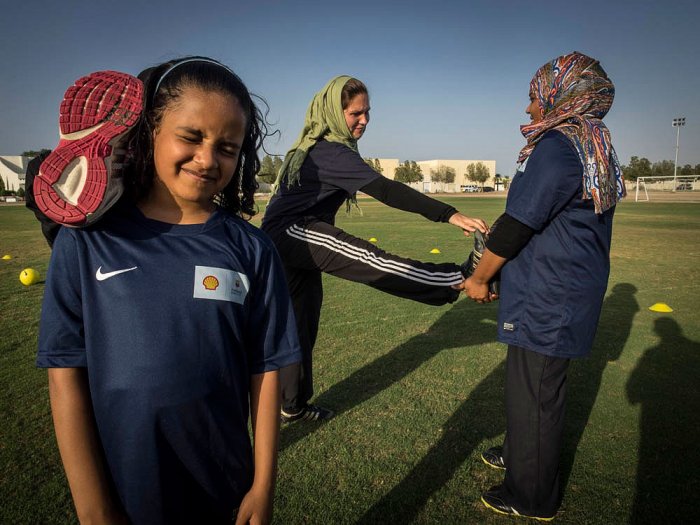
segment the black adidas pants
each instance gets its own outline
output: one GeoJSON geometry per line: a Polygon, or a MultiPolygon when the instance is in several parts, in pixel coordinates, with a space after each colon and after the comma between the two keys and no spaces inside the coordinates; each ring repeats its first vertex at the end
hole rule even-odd
{"type": "Polygon", "coordinates": [[[282,404],[285,411],[294,412],[305,405],[313,396],[312,351],[316,340],[323,297],[321,272],[352,281],[362,283],[387,293],[431,305],[442,305],[456,301],[460,292],[450,286],[464,281],[459,266],[453,263],[433,264],[403,258],[387,253],[371,243],[353,236],[324,221],[301,221],[280,232],[271,234],[284,264],[290,292],[293,303],[303,358],[302,363],[281,369],[282,404]]]}
{"type": "Polygon", "coordinates": [[[506,468],[505,480],[502,487],[504,500],[520,512],[530,516],[549,516],[557,512],[561,499],[561,492],[559,467],[564,423],[567,372],[570,360],[548,356],[511,345],[508,349],[506,363],[506,436],[503,455],[506,468]]]}

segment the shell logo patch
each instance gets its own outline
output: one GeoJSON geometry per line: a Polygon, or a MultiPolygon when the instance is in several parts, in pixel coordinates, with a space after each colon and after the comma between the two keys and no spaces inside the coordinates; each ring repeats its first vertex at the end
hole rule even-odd
{"type": "Polygon", "coordinates": [[[195,266],[193,298],[232,302],[240,304],[244,302],[248,292],[250,283],[248,277],[243,273],[233,270],[215,267],[195,266]]]}
{"type": "MultiPolygon", "coordinates": [[[[207,290],[215,290],[217,289],[219,285],[219,281],[216,277],[212,275],[209,275],[203,279],[202,283],[207,290]]],[[[237,280],[236,285],[239,286],[238,282],[237,280]]]]}

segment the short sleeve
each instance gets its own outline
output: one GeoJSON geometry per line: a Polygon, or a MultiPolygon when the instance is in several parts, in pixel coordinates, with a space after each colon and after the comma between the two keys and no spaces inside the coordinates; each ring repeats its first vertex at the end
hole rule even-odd
{"type": "Polygon", "coordinates": [[[561,211],[574,197],[582,193],[582,167],[578,156],[566,137],[557,131],[550,131],[539,142],[528,159],[524,171],[517,173],[510,187],[506,207],[506,213],[534,230],[539,231],[561,211]]]}
{"type": "Polygon", "coordinates": [[[38,351],[36,365],[41,368],[87,367],[83,321],[82,302],[80,287],[80,262],[78,256],[78,242],[75,233],[66,228],[60,228],[52,253],[46,280],[40,322],[38,351]]]}
{"type": "Polygon", "coordinates": [[[324,163],[323,169],[319,172],[322,173],[321,182],[343,190],[350,195],[352,195],[365,185],[381,176],[365,162],[359,154],[342,144],[328,143],[329,149],[333,153],[329,163],[324,163]]]}
{"type": "Polygon", "coordinates": [[[252,375],[278,369],[300,361],[301,355],[294,314],[283,267],[277,252],[271,243],[264,243],[265,249],[260,259],[260,267],[256,270],[255,293],[251,305],[250,328],[248,332],[250,356],[250,367],[252,375]]]}

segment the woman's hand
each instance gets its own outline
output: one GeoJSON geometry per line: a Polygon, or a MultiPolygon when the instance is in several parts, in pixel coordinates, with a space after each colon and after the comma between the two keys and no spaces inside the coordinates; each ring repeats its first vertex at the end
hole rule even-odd
{"type": "Polygon", "coordinates": [[[477,280],[472,276],[466,279],[462,285],[462,289],[467,296],[474,301],[480,304],[490,303],[494,300],[498,299],[498,296],[489,292],[488,283],[477,280]]]}
{"type": "Polygon", "coordinates": [[[467,237],[472,232],[478,230],[484,233],[488,233],[489,228],[486,222],[478,218],[470,218],[458,212],[452,215],[449,219],[449,223],[462,229],[467,237]]]}

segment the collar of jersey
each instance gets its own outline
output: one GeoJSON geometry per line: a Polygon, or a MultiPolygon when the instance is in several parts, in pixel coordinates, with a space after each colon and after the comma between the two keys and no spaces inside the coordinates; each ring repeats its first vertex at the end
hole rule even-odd
{"type": "Polygon", "coordinates": [[[224,221],[227,215],[221,208],[217,208],[211,215],[205,223],[199,224],[173,224],[160,221],[146,217],[136,206],[132,206],[128,212],[132,220],[149,230],[161,234],[186,236],[189,235],[197,235],[217,226],[224,221]]]}

